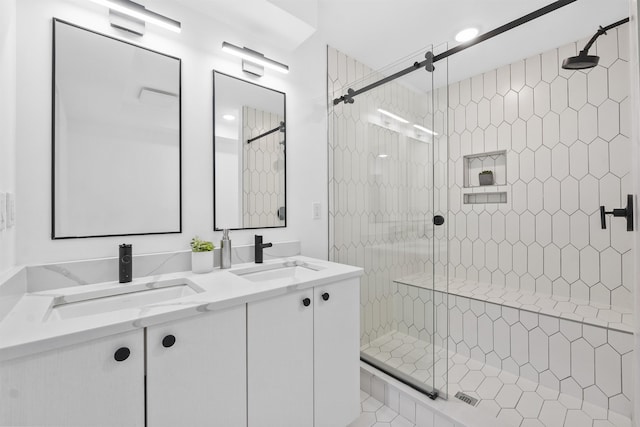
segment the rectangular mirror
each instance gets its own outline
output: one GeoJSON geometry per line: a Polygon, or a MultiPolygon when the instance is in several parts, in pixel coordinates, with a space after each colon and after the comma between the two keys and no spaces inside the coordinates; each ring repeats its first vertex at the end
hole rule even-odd
{"type": "Polygon", "coordinates": [[[267,88],[215,71],[213,72],[214,97],[214,230],[286,227],[286,95],[282,92],[267,88]]]}
{"type": "Polygon", "coordinates": [[[181,59],[156,52],[54,19],[53,74],[53,134],[52,239],[171,233],[181,233],[181,59]]]}

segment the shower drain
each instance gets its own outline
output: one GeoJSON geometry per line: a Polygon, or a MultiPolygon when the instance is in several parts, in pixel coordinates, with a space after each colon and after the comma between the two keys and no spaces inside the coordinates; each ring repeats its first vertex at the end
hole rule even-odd
{"type": "Polygon", "coordinates": [[[470,405],[475,407],[478,402],[478,399],[472,397],[460,391],[455,394],[456,398],[470,405]]]}

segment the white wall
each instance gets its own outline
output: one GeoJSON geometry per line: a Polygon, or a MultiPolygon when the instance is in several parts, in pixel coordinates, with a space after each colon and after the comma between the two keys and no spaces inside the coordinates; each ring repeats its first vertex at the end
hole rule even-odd
{"type": "MultiPolygon", "coordinates": [[[[149,25],[145,37],[130,36],[108,26],[107,9],[84,0],[30,0],[17,4],[17,159],[18,227],[17,263],[24,264],[114,256],[119,244],[125,241],[134,245],[134,253],[147,253],[186,249],[193,234],[219,241],[221,233],[213,233],[212,131],[212,69],[251,80],[240,71],[240,60],[221,52],[220,47],[223,40],[246,45],[288,64],[291,70],[287,76],[271,72],[255,82],[287,93],[288,186],[287,195],[289,220],[287,228],[262,230],[266,241],[302,240],[302,252],[306,255],[327,258],[327,219],[311,221],[311,202],[320,201],[326,209],[327,194],[326,143],[325,47],[319,35],[314,35],[293,52],[280,52],[277,47],[264,45],[262,40],[250,40],[227,26],[190,11],[169,0],[148,1],[149,8],[182,21],[182,33],[178,35],[149,25]],[[182,58],[183,234],[64,240],[50,240],[51,183],[50,178],[51,149],[50,145],[52,17],[61,19],[159,51],[182,58]]],[[[231,236],[235,245],[252,243],[254,231],[235,231],[231,236]]]]}
{"type": "Polygon", "coordinates": [[[241,172],[242,168],[241,149],[238,136],[229,139],[216,134],[216,147],[215,168],[217,175],[226,178],[216,181],[216,204],[225,207],[217,212],[216,217],[216,226],[219,228],[225,228],[232,225],[241,225],[242,221],[241,172]]]}
{"type": "MultiPolygon", "coordinates": [[[[15,88],[16,76],[16,0],[1,0],[0,5],[0,192],[8,192],[15,193],[15,184],[16,114],[16,92],[15,88]]],[[[16,257],[15,236],[15,228],[0,231],[0,273],[6,270],[15,264],[16,257]]]]}

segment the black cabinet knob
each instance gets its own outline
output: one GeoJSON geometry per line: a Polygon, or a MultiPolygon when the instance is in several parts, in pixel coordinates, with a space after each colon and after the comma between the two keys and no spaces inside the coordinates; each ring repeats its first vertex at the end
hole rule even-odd
{"type": "Polygon", "coordinates": [[[306,307],[307,307],[311,304],[311,300],[308,298],[304,298],[302,301],[303,305],[306,307]]]}
{"type": "Polygon", "coordinates": [[[175,336],[173,335],[167,335],[162,339],[162,343],[163,347],[167,348],[171,347],[175,344],[176,340],[175,336]]]}
{"type": "Polygon", "coordinates": [[[118,348],[114,354],[114,358],[116,361],[121,362],[125,360],[130,356],[130,352],[129,348],[125,347],[120,347],[122,348],[118,348]]]}
{"type": "Polygon", "coordinates": [[[326,292],[324,292],[321,296],[324,301],[325,301],[329,300],[330,296],[330,294],[326,292]]]}

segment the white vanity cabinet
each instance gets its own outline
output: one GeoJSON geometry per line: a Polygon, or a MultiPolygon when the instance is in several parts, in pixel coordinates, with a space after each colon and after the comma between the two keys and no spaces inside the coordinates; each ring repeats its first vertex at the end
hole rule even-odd
{"type": "MultiPolygon", "coordinates": [[[[0,426],[75,427],[216,427],[345,427],[359,416],[359,308],[360,284],[359,271],[353,267],[307,263],[305,258],[294,265],[295,276],[290,274],[291,261],[267,264],[260,277],[248,276],[245,284],[238,277],[256,273],[255,265],[234,272],[220,272],[220,282],[229,274],[236,274],[231,285],[212,289],[197,300],[170,300],[162,305],[141,307],[138,312],[107,312],[82,319],[54,319],[40,330],[33,322],[18,323],[18,331],[28,331],[27,326],[34,326],[30,340],[0,343],[0,426]],[[18,351],[23,351],[26,356],[10,359],[18,351]]],[[[109,287],[98,284],[84,293],[112,291],[109,287]]],[[[44,307],[40,293],[26,307],[44,307]]],[[[3,337],[13,324],[4,324],[3,337]]],[[[35,317],[24,308],[20,315],[35,317]]],[[[55,293],[49,302],[61,296],[55,293]]]]}
{"type": "Polygon", "coordinates": [[[315,427],[326,427],[345,426],[360,416],[360,367],[359,363],[360,329],[360,279],[352,279],[325,286],[319,286],[314,289],[314,363],[315,427]]]}
{"type": "Polygon", "coordinates": [[[246,306],[242,304],[231,308],[205,313],[174,321],[4,362],[0,367],[0,426],[135,427],[218,426],[246,426],[246,306]]]}
{"type": "Polygon", "coordinates": [[[300,427],[313,426],[313,289],[309,289],[247,304],[247,341],[248,427],[300,427]]]}
{"type": "Polygon", "coordinates": [[[344,427],[357,418],[359,410],[359,279],[351,279],[260,301],[247,304],[248,396],[248,427],[313,427],[344,427]]]}
{"type": "Polygon", "coordinates": [[[147,350],[147,427],[203,426],[246,426],[246,305],[241,305],[224,310],[216,311],[164,324],[148,327],[146,336],[147,350]]]}
{"type": "Polygon", "coordinates": [[[63,426],[67,427],[116,426],[141,427],[145,425],[144,412],[144,330],[136,330],[83,343],[2,362],[0,366],[0,426],[63,426]]]}

